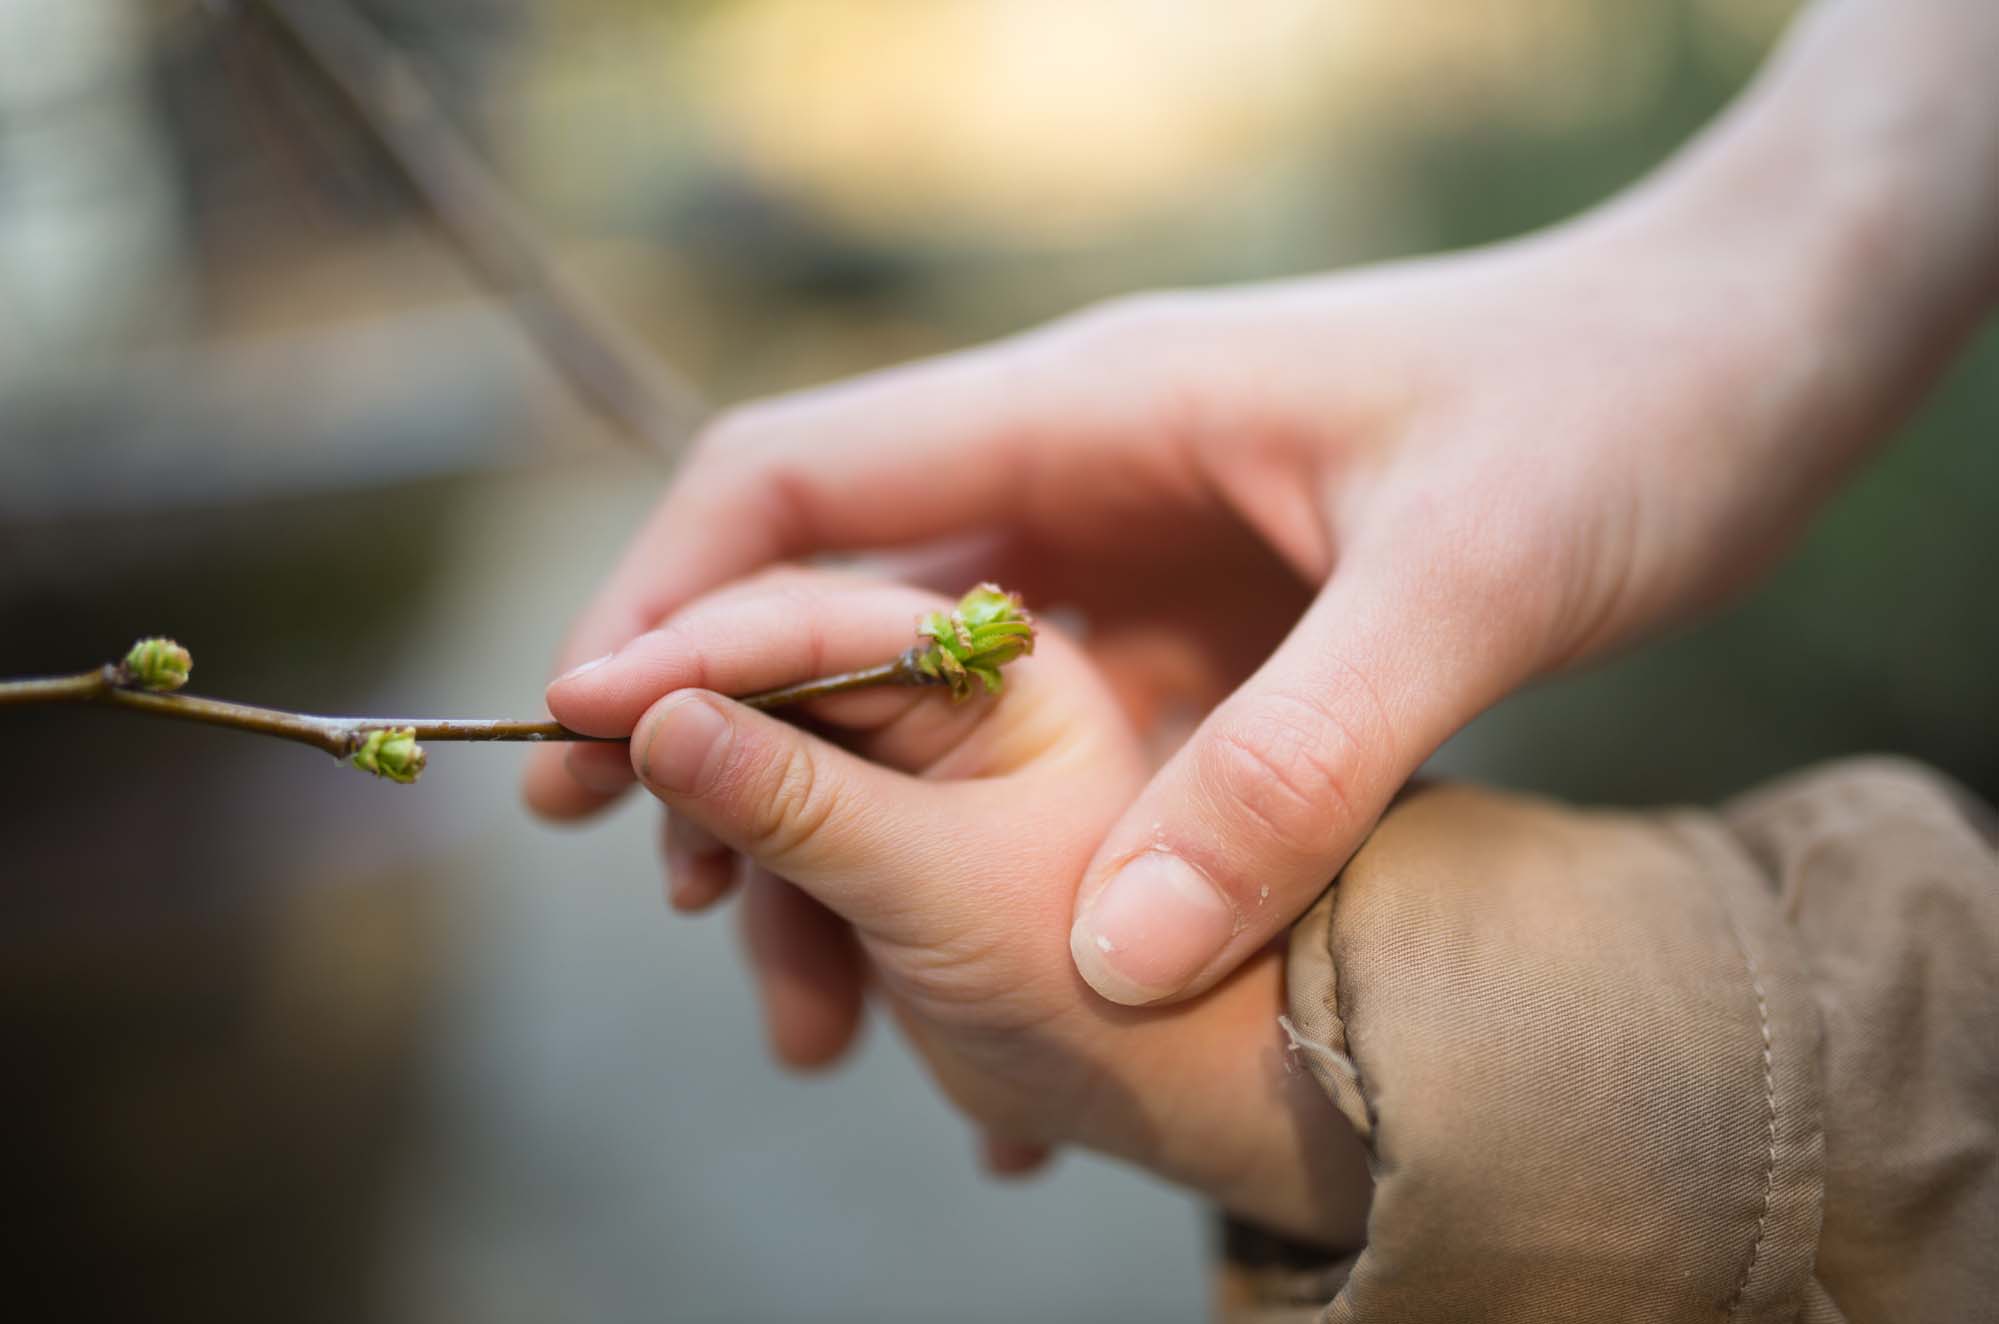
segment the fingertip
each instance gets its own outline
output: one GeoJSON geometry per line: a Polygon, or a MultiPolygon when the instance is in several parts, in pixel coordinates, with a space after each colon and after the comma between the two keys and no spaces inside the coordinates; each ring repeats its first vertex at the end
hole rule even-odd
{"type": "Polygon", "coordinates": [[[563,671],[552,680],[546,688],[553,690],[558,687],[565,687],[596,670],[612,660],[616,655],[615,651],[610,651],[563,671]]]}
{"type": "Polygon", "coordinates": [[[568,745],[563,758],[563,769],[585,790],[604,797],[620,796],[637,781],[625,742],[578,743],[568,745]]]}
{"type": "Polygon", "coordinates": [[[1083,978],[1107,1000],[1130,1006],[1151,1004],[1206,986],[1197,982],[1245,927],[1234,906],[1206,874],[1170,849],[1143,850],[1120,865],[1105,884],[1080,902],[1070,937],[1071,956],[1083,978]]]}
{"type": "Polygon", "coordinates": [[[1144,1006],[1171,996],[1171,990],[1154,989],[1134,981],[1110,964],[1112,940],[1098,932],[1090,914],[1086,908],[1076,919],[1070,932],[1070,953],[1078,973],[1097,995],[1114,1004],[1130,1007],[1144,1006]]]}
{"type": "MultiPolygon", "coordinates": [[[[545,696],[565,702],[580,691],[587,693],[588,677],[601,670],[647,628],[648,618],[640,611],[630,592],[619,589],[613,582],[574,625],[558,656],[557,673],[545,688],[545,696]]],[[[585,731],[555,706],[549,707],[552,715],[573,729],[585,731]]],[[[623,731],[588,731],[589,734],[622,735],[623,731]]]]}
{"type": "Polygon", "coordinates": [[[553,746],[546,746],[531,751],[522,778],[522,799],[534,814],[550,823],[567,824],[593,816],[613,804],[622,792],[601,792],[585,786],[567,769],[565,749],[553,746]]]}
{"type": "Polygon", "coordinates": [[[633,650],[629,647],[601,656],[559,675],[545,689],[544,702],[552,717],[571,729],[591,736],[609,737],[628,735],[635,715],[643,710],[646,700],[657,695],[644,689],[626,658],[633,650]]]}
{"type": "Polygon", "coordinates": [[[830,1017],[812,1020],[796,1016],[773,1018],[770,1024],[770,1042],[774,1057],[788,1070],[808,1074],[829,1070],[846,1059],[858,1039],[863,1020],[858,1007],[837,1022],[830,1017]]]}
{"type": "Polygon", "coordinates": [[[670,855],[667,862],[667,900],[670,907],[680,914],[692,916],[709,911],[729,893],[734,883],[735,861],[733,857],[694,859],[670,855]]]}
{"type": "Polygon", "coordinates": [[[766,1038],[774,1058],[787,1068],[800,1071],[820,1071],[844,1059],[858,1037],[863,1021],[865,973],[862,955],[851,929],[833,913],[788,882],[759,868],[750,870],[742,910],[743,931],[764,1012],[766,1038]]]}
{"type": "Polygon", "coordinates": [[[982,1135],[980,1147],[981,1164],[988,1175],[1001,1179],[1016,1180],[1034,1176],[1045,1170],[1053,1157],[1054,1151],[1051,1147],[1035,1142],[1016,1140],[987,1131],[982,1135]]]}
{"type": "Polygon", "coordinates": [[[677,912],[693,915],[710,909],[733,889],[738,873],[741,858],[699,824],[684,815],[669,813],[665,815],[662,836],[662,846],[666,869],[668,904],[677,912]]]}

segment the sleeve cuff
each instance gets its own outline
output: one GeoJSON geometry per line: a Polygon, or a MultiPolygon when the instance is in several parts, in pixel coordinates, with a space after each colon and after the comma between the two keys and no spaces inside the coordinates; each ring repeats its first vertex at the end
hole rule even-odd
{"type": "Polygon", "coordinates": [[[1297,1055],[1368,1144],[1376,1184],[1367,1241],[1320,1316],[1333,1321],[1643,1319],[1651,1321],[1792,1320],[1811,1277],[1824,1182],[1819,1016],[1769,879],[1716,816],[1689,812],[1648,816],[1579,812],[1466,787],[1437,787],[1414,794],[1390,813],[1322,902],[1294,930],[1288,980],[1297,1055]]]}

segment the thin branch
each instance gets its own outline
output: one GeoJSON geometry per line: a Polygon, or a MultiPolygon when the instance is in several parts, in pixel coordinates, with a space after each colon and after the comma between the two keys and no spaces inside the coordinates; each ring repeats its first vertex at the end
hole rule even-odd
{"type": "MultiPolygon", "coordinates": [[[[624,738],[593,736],[572,730],[552,720],[367,717],[324,716],[177,693],[161,693],[135,688],[121,681],[119,668],[111,663],[92,671],[61,677],[0,681],[0,706],[66,704],[92,704],[122,708],[150,715],[230,728],[304,743],[340,758],[351,756],[374,730],[407,730],[421,742],[536,742],[619,743],[624,738]]],[[[942,683],[915,671],[906,656],[880,666],[816,679],[743,697],[739,702],[761,710],[771,710],[841,692],[880,686],[928,686],[942,683]]]]}
{"type": "Polygon", "coordinates": [[[915,667],[914,650],[909,650],[893,661],[870,668],[837,674],[766,691],[741,698],[737,701],[755,709],[768,710],[844,692],[879,686],[928,686],[945,684],[940,679],[924,674],[915,667]]]}
{"type": "MultiPolygon", "coordinates": [[[[330,717],[181,694],[193,666],[190,652],[171,639],[155,637],[138,640],[122,660],[74,675],[0,681],[0,707],[57,704],[98,705],[271,736],[314,747],[372,773],[401,782],[415,781],[426,759],[419,741],[619,743],[623,738],[586,735],[550,720],[330,717]]],[[[957,700],[1001,690],[1000,668],[1033,650],[1034,624],[1017,597],[985,583],[965,594],[955,610],[930,612],[917,627],[918,642],[890,662],[758,692],[738,700],[749,707],[770,710],[831,695],[882,686],[947,687],[957,700]]]]}
{"type": "Polygon", "coordinates": [[[673,453],[705,410],[697,390],[608,308],[564,276],[544,238],[477,153],[460,135],[413,64],[343,0],[252,0],[336,89],[479,276],[506,296],[529,337],[585,404],[634,440],[661,454],[673,453]]]}
{"type": "Polygon", "coordinates": [[[286,739],[316,748],[340,758],[349,757],[364,744],[369,733],[382,730],[413,730],[418,741],[558,741],[597,742],[606,739],[577,733],[554,722],[506,719],[413,719],[323,716],[176,693],[162,693],[133,687],[123,681],[118,666],[109,664],[92,671],[64,677],[0,682],[0,706],[69,703],[110,706],[155,716],[213,725],[286,739]]]}
{"type": "MultiPolygon", "coordinates": [[[[360,717],[324,716],[190,695],[136,688],[119,664],[107,664],[97,669],[69,676],[0,681],[0,706],[89,704],[271,736],[310,746],[343,760],[357,756],[377,733],[400,733],[413,742],[529,742],[622,743],[623,738],[583,734],[551,720],[360,717]]],[[[807,681],[743,697],[740,703],[766,711],[838,693],[879,686],[926,686],[944,683],[916,670],[908,653],[888,664],[807,681]]]]}

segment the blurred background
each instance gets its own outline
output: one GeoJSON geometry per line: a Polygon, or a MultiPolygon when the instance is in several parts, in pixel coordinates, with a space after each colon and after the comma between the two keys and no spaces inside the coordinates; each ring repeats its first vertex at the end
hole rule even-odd
{"type": "MultiPolygon", "coordinates": [[[[1137,288],[1259,279],[1492,240],[1562,218],[1642,175],[1749,78],[1792,11],[1784,0],[1486,0],[1233,0],[0,0],[0,675],[80,669],[157,630],[194,647],[199,691],[320,711],[534,715],[559,634],[661,487],[699,399],[711,406],[974,342],[1137,288]],[[443,227],[349,98],[371,105],[446,194],[443,227]]],[[[296,746],[88,710],[0,715],[0,1015],[15,1317],[389,1321],[1201,1318],[1207,1229],[1192,1202],[1127,1170],[1073,1155],[1038,1182],[996,1187],[975,1174],[972,1141],[879,1024],[851,1066],[805,1083],[769,1067],[729,921],[668,918],[642,806],[581,832],[535,826],[515,802],[519,748],[440,746],[414,791],[353,775],[296,746]]],[[[1766,588],[1715,622],[1505,704],[1439,756],[1448,771],[1600,802],[1707,800],[1812,758],[1865,749],[1905,750],[1999,795],[1999,624],[1985,607],[1999,540],[1999,344],[1988,334],[1766,588]]]]}

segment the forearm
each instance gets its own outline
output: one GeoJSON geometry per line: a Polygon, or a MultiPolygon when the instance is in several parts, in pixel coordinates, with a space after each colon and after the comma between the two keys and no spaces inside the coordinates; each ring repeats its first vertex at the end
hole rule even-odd
{"type": "Polygon", "coordinates": [[[1603,226],[1697,237],[1676,249],[1741,281],[1729,312],[1754,317],[1760,308],[1785,310],[1769,324],[1791,353],[1775,361],[1772,390],[1796,389],[1779,403],[1772,458],[1835,474],[1884,438],[1999,296],[1999,44],[1999,6],[1982,0],[1826,0],[1806,13],[1758,81],[1725,116],[1667,168],[1604,214],[1603,226]]]}

